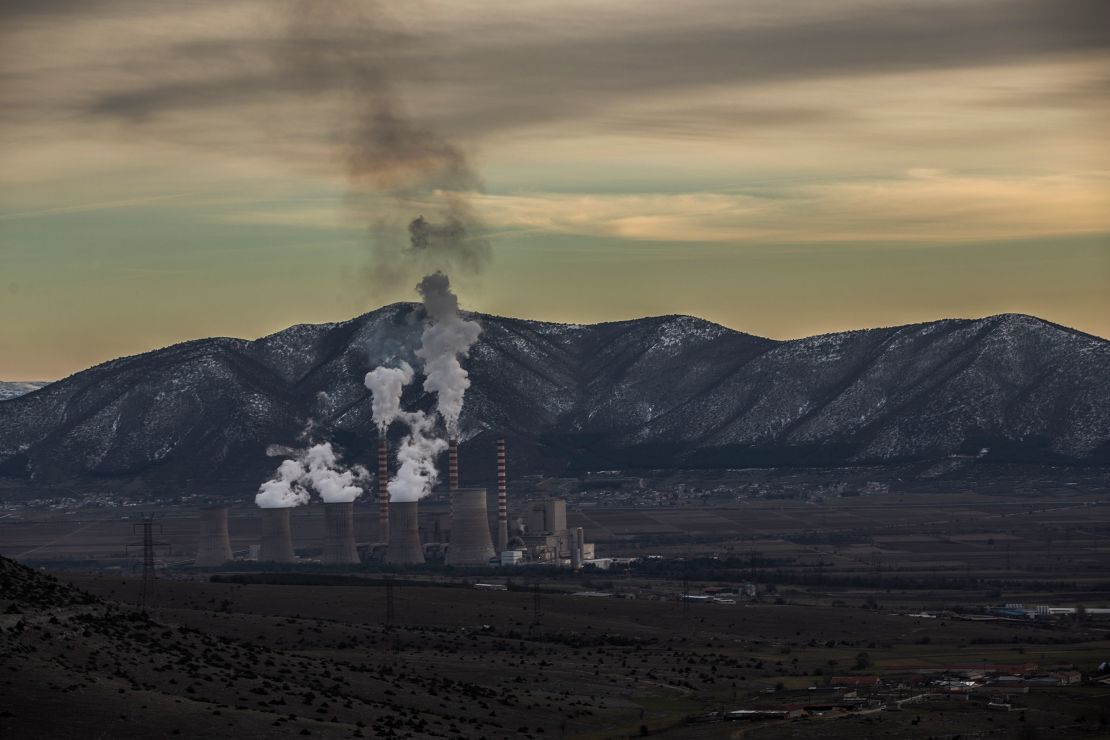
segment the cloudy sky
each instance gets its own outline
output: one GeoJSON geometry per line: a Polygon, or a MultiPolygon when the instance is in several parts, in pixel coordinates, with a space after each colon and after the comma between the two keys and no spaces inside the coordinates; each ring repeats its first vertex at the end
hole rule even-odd
{"type": "Polygon", "coordinates": [[[681,311],[771,337],[1021,311],[1110,338],[1110,5],[1100,0],[710,0],[695,2],[564,0],[393,3],[255,0],[0,0],[0,379],[54,379],[99,361],[205,335],[257,336],[295,323],[341,320],[392,301],[415,299],[412,287],[427,263],[409,258],[407,225],[415,216],[463,213],[475,251],[447,264],[467,309],[581,323],[681,311]]]}

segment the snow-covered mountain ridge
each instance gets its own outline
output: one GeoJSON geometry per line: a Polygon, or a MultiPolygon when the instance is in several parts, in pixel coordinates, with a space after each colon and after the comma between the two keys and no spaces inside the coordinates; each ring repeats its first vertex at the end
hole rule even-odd
{"type": "MultiPolygon", "coordinates": [[[[592,325],[569,325],[478,315],[484,332],[465,363],[473,381],[462,417],[463,453],[482,460],[495,435],[509,436],[516,473],[596,467],[732,467],[748,465],[835,465],[931,459],[960,454],[1024,462],[1110,464],[1110,342],[1029,316],[1009,314],[973,320],[956,319],[779,341],[756,337],[688,316],[667,316],[592,325]]],[[[313,436],[335,440],[354,459],[368,459],[375,436],[363,374],[377,364],[405,359],[418,368],[411,350],[419,344],[422,314],[414,304],[393,304],[348,321],[321,325],[299,325],[253,341],[224,338],[197,340],[99,365],[26,395],[0,402],[0,476],[56,483],[109,476],[210,487],[220,480],[245,485],[274,467],[264,451],[269,444],[293,445],[309,425],[313,436]]],[[[431,406],[417,379],[406,395],[406,405],[431,406]]]]}

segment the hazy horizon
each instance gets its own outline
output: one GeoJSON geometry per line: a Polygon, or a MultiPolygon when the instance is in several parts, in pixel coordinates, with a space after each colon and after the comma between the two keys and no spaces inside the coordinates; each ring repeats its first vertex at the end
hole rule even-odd
{"type": "MultiPolygon", "coordinates": [[[[50,378],[42,377],[0,377],[0,382],[55,382],[100,364],[125,357],[138,355],[167,348],[180,343],[205,339],[226,338],[254,341],[282,331],[298,324],[309,324],[314,325],[343,323],[398,303],[411,303],[418,306],[420,301],[395,301],[343,319],[314,322],[298,322],[250,336],[223,334],[185,337],[169,344],[154,346],[124,355],[108,357],[60,376],[50,378]]],[[[1002,312],[997,314],[988,314],[972,316],[947,316],[905,323],[850,327],[827,332],[818,332],[793,336],[771,336],[718,322],[712,322],[734,331],[779,341],[789,341],[845,331],[884,329],[943,320],[972,321],[981,320],[1003,315],[1024,315],[1054,324],[1044,317],[1018,312],[1002,312]]],[[[685,313],[651,314],[584,322],[560,321],[537,316],[518,316],[482,311],[472,312],[503,318],[521,319],[549,323],[562,323],[587,325],[640,320],[675,315],[688,316],[709,321],[703,317],[685,313]]],[[[1110,341],[1110,337],[1084,332],[1103,340],[1110,341]]],[[[1082,330],[1061,324],[1064,328],[1082,330]]],[[[472,311],[463,306],[464,312],[472,311]]]]}
{"type": "Polygon", "coordinates": [[[398,300],[412,300],[421,265],[406,264],[407,224],[458,195],[481,230],[482,250],[472,266],[450,273],[467,310],[583,324],[681,312],[772,339],[997,313],[1023,313],[1110,338],[1110,86],[1110,29],[1104,6],[1092,0],[833,1],[670,4],[564,1],[465,3],[191,1],[163,5],[126,0],[12,1],[0,11],[0,379],[39,380],[61,377],[105,360],[204,336],[258,337],[296,323],[339,321],[398,300]]]}

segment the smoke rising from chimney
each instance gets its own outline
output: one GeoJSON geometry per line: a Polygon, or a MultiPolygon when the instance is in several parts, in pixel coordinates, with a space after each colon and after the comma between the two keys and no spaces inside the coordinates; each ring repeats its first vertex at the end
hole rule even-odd
{"type": "Polygon", "coordinates": [[[419,500],[428,494],[438,479],[438,472],[435,465],[436,457],[446,449],[448,442],[434,436],[435,417],[420,411],[402,413],[400,417],[409,427],[409,433],[402,441],[397,453],[399,467],[394,477],[389,481],[388,488],[390,501],[394,502],[419,500]]]}
{"type": "MultiPolygon", "coordinates": [[[[351,202],[365,207],[371,239],[369,277],[376,288],[390,288],[430,271],[460,269],[470,272],[479,271],[491,255],[484,229],[469,200],[482,186],[463,149],[440,133],[418,124],[408,111],[398,87],[399,71],[419,68],[419,38],[407,32],[389,16],[382,3],[345,0],[306,0],[296,5],[289,26],[293,52],[282,59],[295,77],[310,73],[328,75],[326,87],[335,88],[337,81],[349,91],[349,104],[341,108],[335,131],[345,150],[344,160],[351,202]]],[[[306,90],[320,89],[322,80],[302,79],[306,90]]]]}
{"type": "Polygon", "coordinates": [[[423,298],[425,310],[431,320],[422,333],[422,344],[415,354],[424,361],[424,390],[437,394],[437,409],[443,418],[449,439],[458,439],[460,417],[466,389],[470,387],[468,374],[459,361],[459,356],[465,356],[480,334],[481,328],[477,322],[463,319],[458,315],[458,298],[451,290],[448,277],[440,271],[424,277],[416,288],[423,298]]]}
{"type": "MultiPolygon", "coordinates": [[[[298,5],[290,27],[301,52],[312,56],[308,69],[321,69],[350,89],[350,102],[337,129],[348,150],[345,161],[352,202],[366,204],[372,248],[369,276],[375,288],[386,289],[424,273],[419,289],[429,321],[416,354],[424,363],[424,391],[436,393],[438,411],[452,440],[457,438],[463,397],[470,382],[460,363],[480,334],[479,325],[458,316],[458,299],[451,291],[445,271],[479,272],[489,258],[490,246],[469,199],[482,186],[462,147],[411,118],[396,85],[397,70],[413,68],[413,37],[402,32],[378,3],[332,0],[326,3],[305,1],[298,5]],[[398,226],[407,221],[407,240],[398,226]]],[[[399,470],[388,486],[391,501],[415,501],[428,493],[436,481],[435,458],[447,445],[435,436],[435,418],[422,412],[405,412],[400,408],[403,389],[413,378],[412,368],[403,362],[399,368],[379,367],[366,374],[364,383],[372,393],[372,416],[383,439],[392,420],[401,418],[410,430],[398,449],[399,470]]]]}
{"type": "Polygon", "coordinates": [[[402,361],[399,368],[378,367],[366,374],[364,384],[372,392],[372,415],[381,437],[385,436],[388,426],[401,412],[401,399],[403,390],[413,379],[414,371],[408,363],[402,361]]]}

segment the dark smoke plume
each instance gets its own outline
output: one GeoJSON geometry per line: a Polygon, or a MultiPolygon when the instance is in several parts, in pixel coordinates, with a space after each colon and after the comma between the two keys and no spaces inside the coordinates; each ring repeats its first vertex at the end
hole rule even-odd
{"type": "Polygon", "coordinates": [[[330,76],[325,86],[318,80],[304,80],[307,89],[343,87],[350,96],[341,108],[336,128],[346,150],[345,161],[353,202],[366,210],[371,238],[370,276],[375,288],[411,283],[411,278],[437,270],[476,272],[483,267],[491,252],[484,230],[469,201],[482,185],[462,149],[435,131],[420,125],[407,113],[400,87],[420,60],[420,39],[404,32],[379,3],[307,0],[298,4],[291,23],[291,53],[286,60],[297,69],[330,76]]]}

